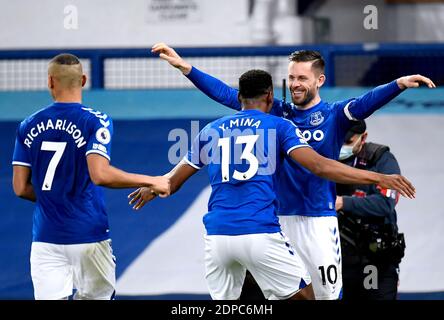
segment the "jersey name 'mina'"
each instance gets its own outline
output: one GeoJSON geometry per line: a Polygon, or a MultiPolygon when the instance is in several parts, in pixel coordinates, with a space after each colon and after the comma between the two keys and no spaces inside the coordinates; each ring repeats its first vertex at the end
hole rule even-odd
{"type": "Polygon", "coordinates": [[[41,133],[48,130],[60,130],[65,131],[72,136],[78,149],[87,144],[81,130],[77,128],[76,124],[74,124],[70,121],[65,120],[57,119],[53,122],[51,119],[47,119],[47,121],[38,123],[38,124],[30,129],[26,135],[27,138],[25,138],[24,143],[28,148],[31,148],[32,143],[37,136],[41,133]]]}
{"type": "Polygon", "coordinates": [[[261,121],[253,118],[242,118],[240,119],[231,119],[228,124],[227,126],[227,123],[223,123],[218,127],[222,130],[225,131],[226,129],[230,129],[234,127],[243,127],[245,126],[254,127],[258,129],[261,123],[261,121]]]}

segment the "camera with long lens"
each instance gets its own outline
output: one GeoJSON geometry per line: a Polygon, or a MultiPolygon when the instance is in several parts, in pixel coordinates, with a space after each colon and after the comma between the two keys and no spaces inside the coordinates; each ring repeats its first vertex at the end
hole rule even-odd
{"type": "Polygon", "coordinates": [[[339,228],[341,236],[341,240],[344,245],[353,247],[358,254],[366,257],[370,260],[376,262],[386,262],[390,261],[399,263],[404,256],[405,248],[405,241],[403,233],[398,233],[397,229],[392,224],[384,224],[384,220],[378,217],[374,217],[370,219],[366,218],[357,218],[348,216],[342,211],[338,211],[339,228]]]}

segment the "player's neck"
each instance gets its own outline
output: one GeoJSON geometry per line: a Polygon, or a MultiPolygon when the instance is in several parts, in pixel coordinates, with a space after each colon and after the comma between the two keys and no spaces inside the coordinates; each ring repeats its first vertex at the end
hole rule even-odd
{"type": "Polygon", "coordinates": [[[242,111],[253,110],[261,111],[262,112],[266,112],[266,105],[263,105],[259,104],[257,105],[242,105],[242,111]]]}
{"type": "Polygon", "coordinates": [[[68,91],[70,92],[59,92],[54,95],[54,100],[55,102],[66,103],[82,103],[82,96],[81,92],[74,92],[68,91]]]}
{"type": "Polygon", "coordinates": [[[267,112],[268,106],[268,105],[265,101],[258,99],[245,99],[241,101],[241,106],[242,110],[256,110],[264,112],[267,112]]]}

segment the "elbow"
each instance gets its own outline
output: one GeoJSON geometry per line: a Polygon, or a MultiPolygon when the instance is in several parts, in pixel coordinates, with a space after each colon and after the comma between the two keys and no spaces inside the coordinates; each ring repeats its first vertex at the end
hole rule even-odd
{"type": "Polygon", "coordinates": [[[15,195],[21,198],[23,198],[25,196],[26,192],[26,185],[24,183],[16,182],[18,181],[13,181],[13,188],[15,195]]]}
{"type": "Polygon", "coordinates": [[[26,192],[25,188],[19,187],[14,186],[14,192],[17,197],[24,198],[26,194],[26,192]]]}
{"type": "Polygon", "coordinates": [[[98,171],[100,172],[91,172],[90,175],[91,180],[95,185],[100,186],[107,186],[108,184],[107,174],[102,171],[98,171]]]}
{"type": "Polygon", "coordinates": [[[325,167],[322,163],[316,162],[310,169],[311,172],[315,175],[323,178],[325,177],[327,173],[326,172],[326,165],[325,167]]]}

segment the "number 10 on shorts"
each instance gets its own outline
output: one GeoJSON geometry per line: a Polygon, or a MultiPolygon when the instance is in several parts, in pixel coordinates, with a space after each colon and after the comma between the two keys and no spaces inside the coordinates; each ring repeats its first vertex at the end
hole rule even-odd
{"type": "Polygon", "coordinates": [[[324,266],[319,266],[318,268],[320,271],[322,282],[323,286],[327,284],[327,280],[330,284],[335,284],[337,280],[338,276],[337,271],[337,267],[334,265],[330,265],[326,268],[326,270],[324,266]]]}

